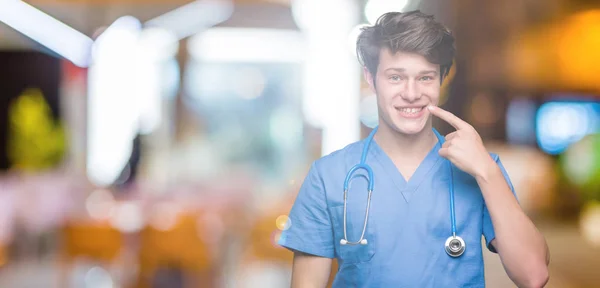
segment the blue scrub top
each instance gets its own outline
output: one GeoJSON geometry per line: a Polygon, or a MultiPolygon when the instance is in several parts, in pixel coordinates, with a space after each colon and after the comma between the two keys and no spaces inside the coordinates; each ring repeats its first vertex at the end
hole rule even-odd
{"type": "MultiPolygon", "coordinates": [[[[366,161],[373,169],[374,183],[370,212],[365,235],[368,245],[339,245],[343,235],[343,184],[348,170],[359,162],[365,140],[353,143],[314,162],[305,179],[289,215],[290,227],[282,233],[278,244],[289,249],[328,258],[337,258],[340,266],[332,287],[485,287],[482,248],[482,234],[489,249],[496,253],[490,243],[495,237],[494,229],[479,186],[473,177],[454,166],[446,159],[438,155],[438,151],[444,138],[434,129],[440,140],[428,154],[407,183],[392,161],[375,141],[371,142],[366,161]],[[457,233],[466,243],[466,250],[461,257],[453,258],[446,254],[444,247],[445,241],[451,234],[451,224],[449,200],[450,169],[453,169],[457,233]]],[[[368,194],[365,170],[358,170],[352,180],[348,191],[347,228],[348,241],[358,241],[362,231],[368,194]]],[[[514,195],[514,188],[497,154],[490,154],[501,169],[514,195]]]]}

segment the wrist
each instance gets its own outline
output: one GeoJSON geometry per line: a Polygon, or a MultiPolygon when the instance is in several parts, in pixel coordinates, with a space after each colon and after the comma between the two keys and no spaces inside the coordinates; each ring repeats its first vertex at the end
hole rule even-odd
{"type": "Polygon", "coordinates": [[[486,159],[482,164],[478,170],[476,171],[474,176],[478,182],[489,182],[489,181],[493,176],[499,172],[499,168],[496,163],[492,158],[487,155],[486,159]]]}

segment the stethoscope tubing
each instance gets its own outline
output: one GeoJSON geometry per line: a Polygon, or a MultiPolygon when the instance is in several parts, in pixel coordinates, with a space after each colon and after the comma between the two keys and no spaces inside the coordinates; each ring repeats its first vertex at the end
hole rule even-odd
{"type": "MultiPolygon", "coordinates": [[[[360,163],[352,167],[348,172],[344,181],[344,193],[343,222],[344,238],[339,241],[341,245],[365,245],[369,242],[365,239],[366,227],[368,222],[371,200],[374,184],[374,174],[372,168],[366,163],[366,159],[370,145],[378,129],[378,125],[371,132],[367,138],[363,147],[360,163]],[[353,174],[357,171],[363,169],[368,175],[368,196],[364,222],[362,232],[359,240],[355,242],[349,241],[347,235],[347,201],[349,184],[353,174]]],[[[449,195],[451,226],[452,235],[445,241],[445,250],[451,257],[459,257],[464,253],[466,245],[463,239],[456,235],[456,220],[455,213],[453,173],[452,164],[448,161],[450,173],[449,195]]],[[[438,136],[436,131],[436,136],[438,136]]]]}

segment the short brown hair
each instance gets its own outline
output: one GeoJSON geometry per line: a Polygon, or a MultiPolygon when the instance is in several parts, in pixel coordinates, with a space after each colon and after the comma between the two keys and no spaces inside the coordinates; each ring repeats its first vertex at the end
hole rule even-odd
{"type": "Polygon", "coordinates": [[[428,15],[418,10],[404,13],[396,12],[390,12],[383,15],[376,21],[375,25],[363,28],[357,40],[357,55],[361,64],[368,69],[372,76],[375,77],[379,62],[380,53],[383,48],[388,48],[392,54],[399,52],[416,53],[426,58],[429,62],[440,65],[440,78],[443,79],[448,73],[452,65],[455,52],[454,39],[449,29],[440,23],[436,21],[432,15],[428,15]]]}

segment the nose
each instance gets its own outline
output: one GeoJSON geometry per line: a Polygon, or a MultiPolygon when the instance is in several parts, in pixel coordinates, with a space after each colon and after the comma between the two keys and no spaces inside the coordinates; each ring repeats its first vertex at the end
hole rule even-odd
{"type": "Polygon", "coordinates": [[[419,88],[416,82],[414,81],[406,81],[401,94],[402,98],[408,102],[414,102],[420,99],[421,97],[421,93],[419,88]]]}

